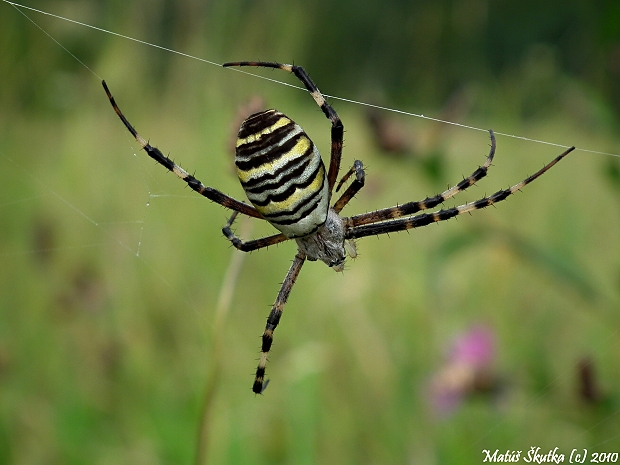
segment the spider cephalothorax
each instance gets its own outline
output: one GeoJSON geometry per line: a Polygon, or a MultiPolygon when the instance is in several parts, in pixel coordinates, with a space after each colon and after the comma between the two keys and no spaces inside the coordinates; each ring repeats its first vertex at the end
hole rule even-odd
{"type": "MultiPolygon", "coordinates": [[[[307,236],[296,239],[297,244],[300,251],[304,252],[308,260],[313,261],[320,260],[336,271],[343,271],[346,257],[345,238],[345,227],[343,219],[331,207],[328,211],[325,223],[318,228],[317,231],[307,236]]],[[[354,256],[352,252],[349,253],[354,256]]]]}
{"type": "Polygon", "coordinates": [[[364,185],[365,174],[362,162],[357,159],[337,185],[335,193],[354,175],[354,179],[336,201],[330,206],[340,167],[343,137],[343,125],[335,110],[329,105],[302,67],[270,62],[234,62],[222,66],[257,66],[281,69],[294,74],[304,85],[331,123],[331,150],[329,168],[326,172],[319,150],[299,125],[277,110],[268,110],[252,115],[242,123],[237,140],[235,162],[240,181],[252,206],[234,199],[213,188],[204,185],[140,136],[118,108],[105,82],[103,86],[116,113],[149,156],[184,180],[196,192],[234,212],[222,230],[227,239],[239,250],[247,252],[292,239],[296,241],[298,250],[270,312],[262,338],[261,353],[253,386],[254,393],[262,393],[266,385],[265,370],[274,332],[295,281],[306,259],[312,261],[320,260],[337,271],[342,271],[347,253],[354,258],[356,254],[354,239],[420,227],[492,205],[503,200],[540,176],[575,148],[571,147],[533,175],[509,188],[464,205],[416,215],[420,211],[434,208],[472,185],[485,176],[494,156],[496,146],[494,134],[490,130],[491,148],[485,163],[466,178],[442,193],[425,199],[350,217],[341,217],[340,212],[364,185]],[[239,213],[268,221],[281,233],[245,242],[235,236],[230,227],[239,213]]]}

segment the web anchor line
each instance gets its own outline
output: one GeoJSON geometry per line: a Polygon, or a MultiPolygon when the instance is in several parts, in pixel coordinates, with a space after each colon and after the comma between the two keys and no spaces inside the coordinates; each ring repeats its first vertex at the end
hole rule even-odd
{"type": "MultiPolygon", "coordinates": [[[[105,29],[28,6],[7,0],[1,0],[5,3],[9,4],[25,17],[76,60],[97,77],[100,82],[102,78],[27,15],[22,9],[31,11],[98,31],[155,48],[218,67],[223,66],[219,63],[162,46],[105,29]]],[[[486,133],[489,129],[486,129],[406,111],[359,101],[351,99],[327,94],[322,94],[326,97],[336,100],[398,114],[418,118],[471,130],[481,131],[486,133]]],[[[495,131],[495,135],[567,149],[569,145],[562,144],[495,131]]],[[[245,74],[281,85],[305,91],[305,88],[268,77],[252,73],[244,70],[233,68],[227,68],[228,70],[245,74]]],[[[574,151],[616,157],[620,158],[620,154],[576,147],[574,151]]]]}

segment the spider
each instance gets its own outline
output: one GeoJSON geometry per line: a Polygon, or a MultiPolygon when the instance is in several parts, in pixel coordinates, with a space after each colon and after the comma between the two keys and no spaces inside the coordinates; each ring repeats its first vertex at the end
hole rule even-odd
{"type": "Polygon", "coordinates": [[[281,286],[268,317],[262,340],[261,352],[252,389],[254,393],[261,394],[266,387],[265,371],[274,331],[279,323],[285,305],[295,282],[305,261],[321,261],[336,271],[343,271],[346,256],[356,257],[355,239],[425,226],[493,205],[505,199],[539,177],[576,148],[571,147],[537,172],[511,187],[463,205],[415,215],[415,213],[435,207],[471,186],[485,176],[495,154],[496,144],[494,133],[490,130],[490,151],[484,164],[457,184],[440,194],[420,200],[349,217],[340,216],[341,211],[364,185],[365,173],[362,162],[357,159],[336,186],[341,161],[344,127],[339,117],[301,66],[268,62],[226,62],[223,67],[244,66],[276,68],[293,74],[300,80],[331,123],[331,153],[327,172],[317,148],[301,127],[279,111],[271,109],[253,114],[242,123],[238,135],[235,160],[239,179],[248,199],[252,205],[239,201],[203,184],[139,135],[120,110],[104,81],[103,86],[113,108],[125,126],[149,156],[186,182],[191,189],[234,212],[222,230],[225,237],[239,250],[248,252],[290,240],[296,240],[297,252],[281,286]],[[239,213],[270,222],[281,233],[244,242],[234,234],[231,228],[239,213]],[[334,203],[332,198],[354,174],[352,181],[334,203]]]}

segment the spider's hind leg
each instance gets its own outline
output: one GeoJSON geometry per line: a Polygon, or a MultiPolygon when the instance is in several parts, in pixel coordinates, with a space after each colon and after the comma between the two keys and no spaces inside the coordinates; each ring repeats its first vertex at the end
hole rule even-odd
{"type": "Polygon", "coordinates": [[[248,252],[280,243],[290,239],[283,234],[278,234],[261,238],[259,239],[248,241],[243,241],[235,235],[231,228],[239,212],[234,212],[226,224],[222,229],[222,232],[226,238],[230,241],[235,248],[244,252],[248,252]]]}
{"type": "Polygon", "coordinates": [[[262,338],[261,352],[258,365],[256,371],[255,379],[252,390],[257,394],[261,394],[266,387],[265,373],[268,356],[273,340],[273,333],[279,323],[283,310],[293,286],[305,261],[306,255],[299,250],[286,276],[268,317],[267,322],[262,338]]]}

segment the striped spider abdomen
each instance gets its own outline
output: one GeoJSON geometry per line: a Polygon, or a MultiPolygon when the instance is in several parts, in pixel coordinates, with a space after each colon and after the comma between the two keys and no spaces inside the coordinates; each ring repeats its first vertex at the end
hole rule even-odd
{"type": "Polygon", "coordinates": [[[315,145],[299,125],[280,112],[272,109],[251,115],[241,125],[237,139],[235,162],[239,179],[249,200],[263,217],[288,238],[297,238],[313,234],[326,221],[329,202],[329,190],[325,168],[318,150],[315,145]]]}

